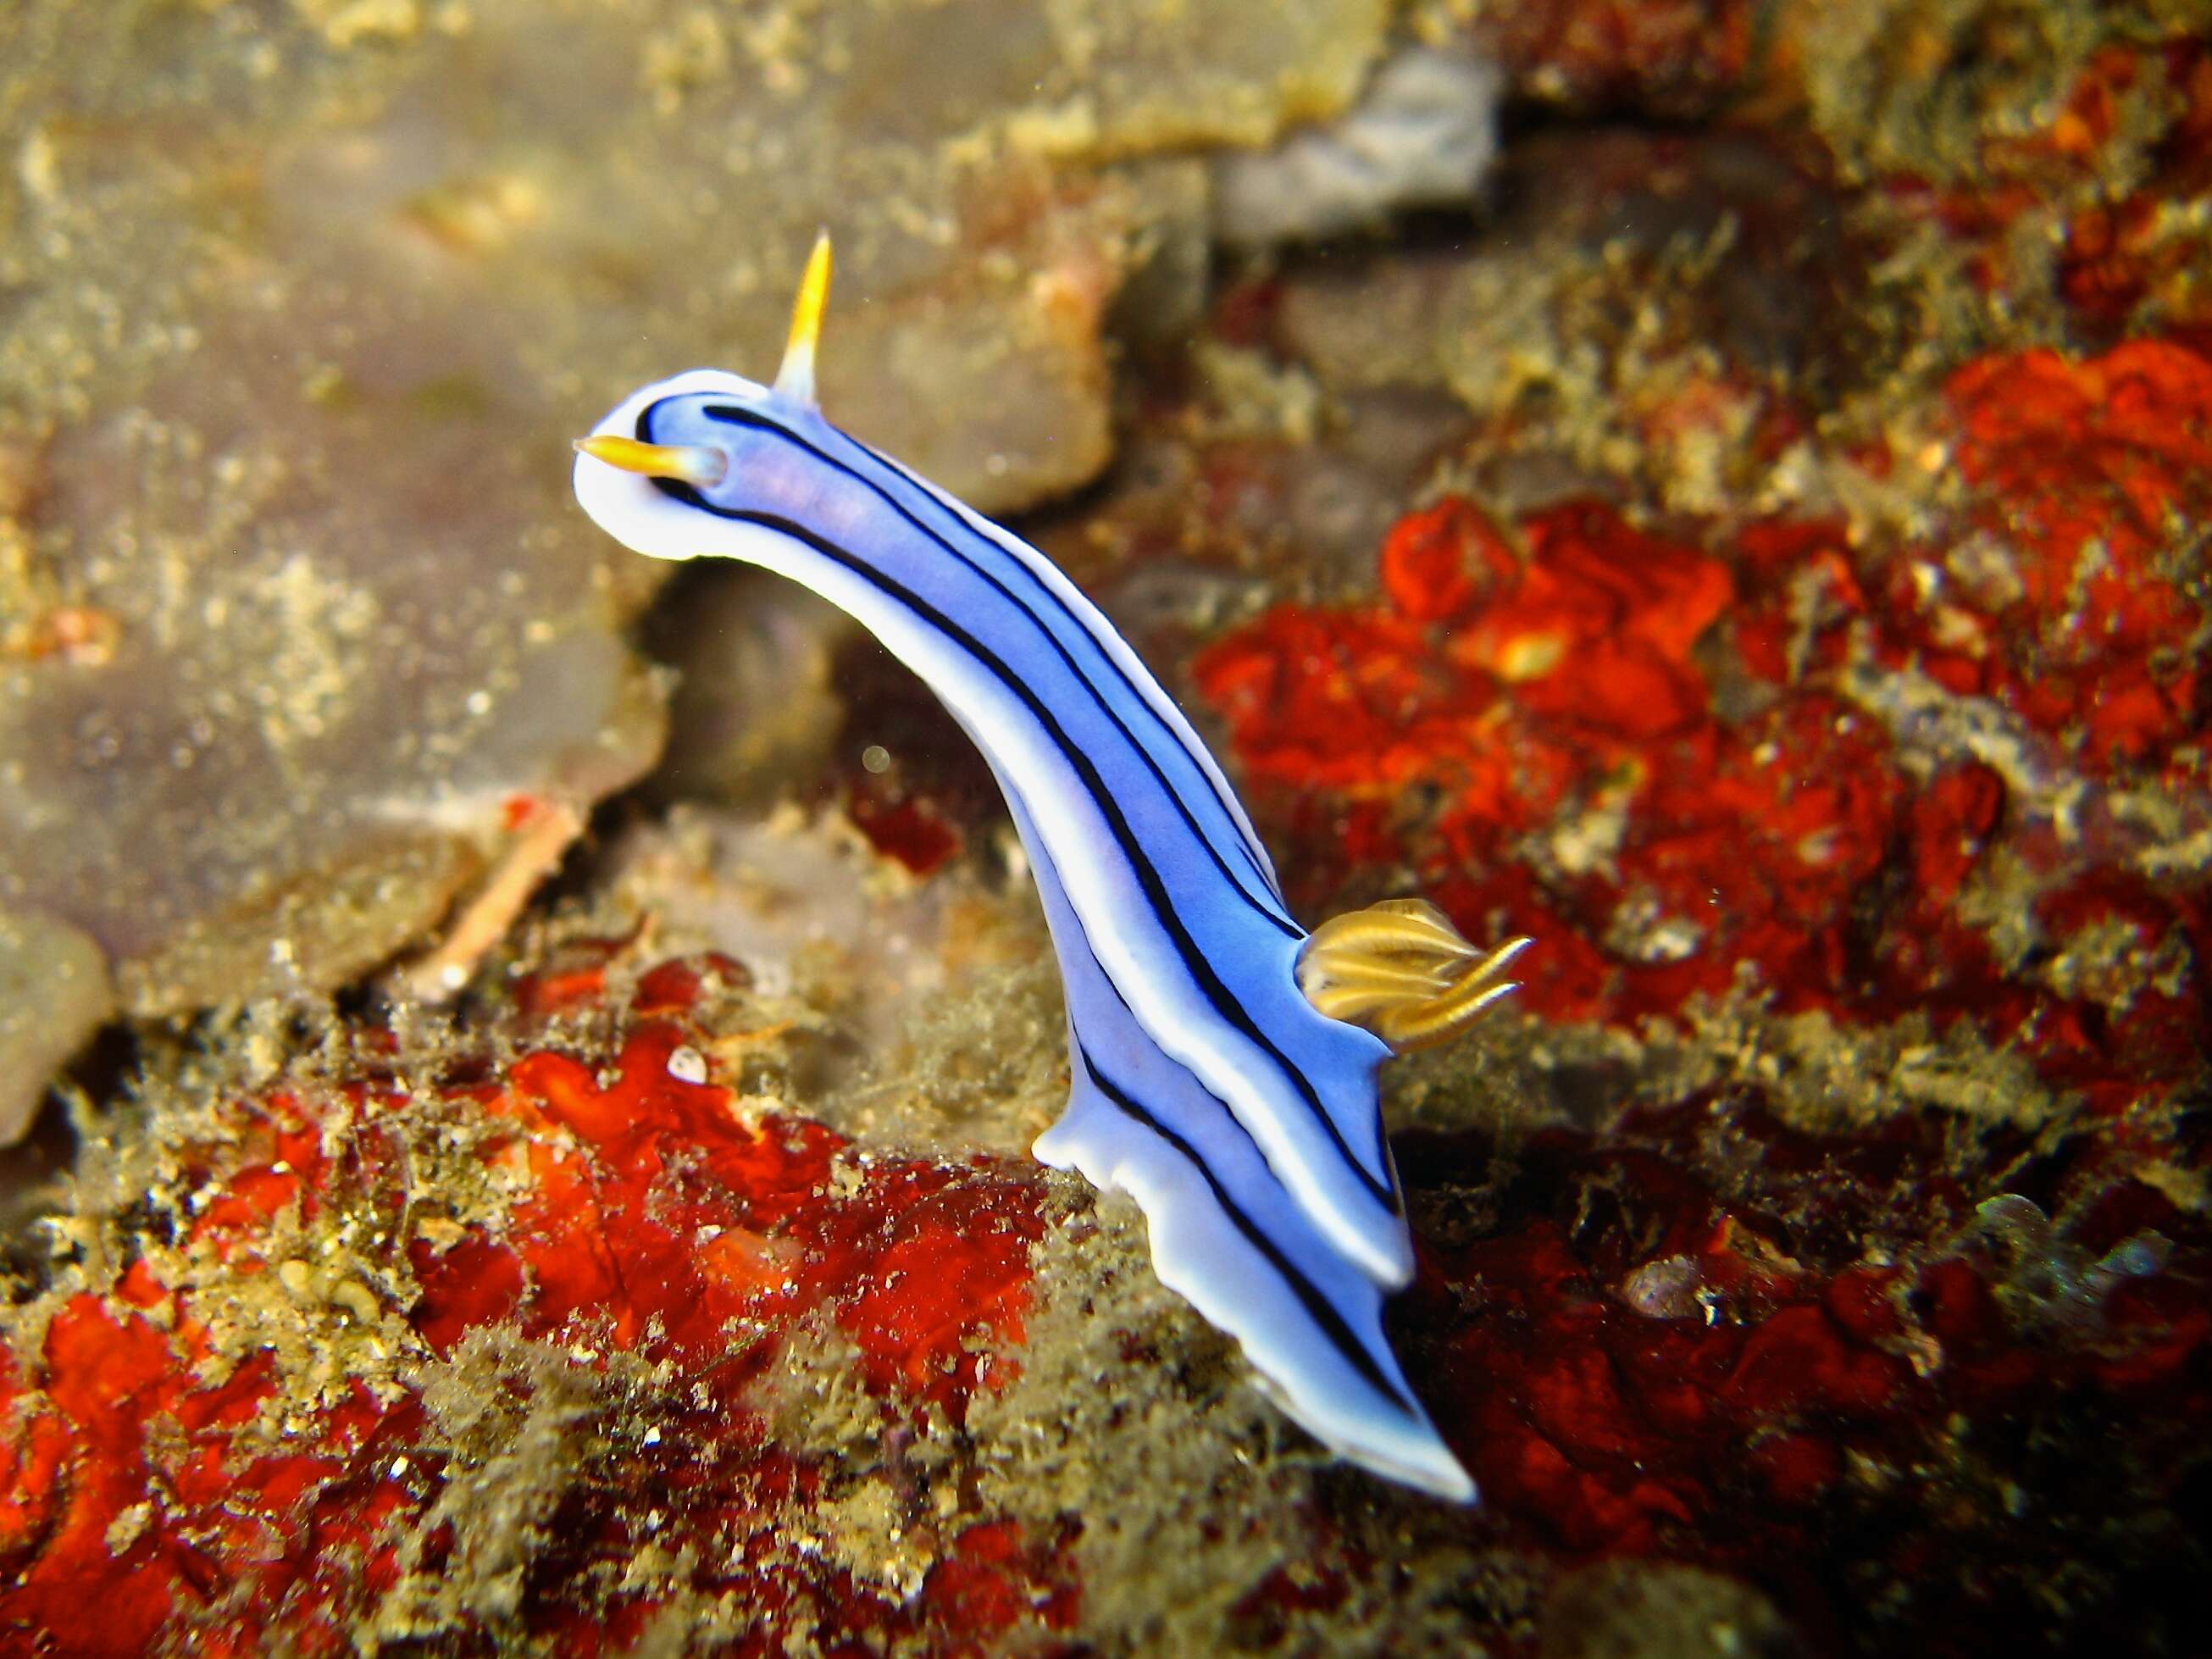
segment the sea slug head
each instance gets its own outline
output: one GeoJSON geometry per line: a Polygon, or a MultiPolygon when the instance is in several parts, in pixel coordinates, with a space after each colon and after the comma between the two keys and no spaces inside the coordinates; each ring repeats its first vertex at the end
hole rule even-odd
{"type": "Polygon", "coordinates": [[[580,502],[599,526],[636,551],[666,559],[687,559],[712,550],[696,532],[696,514],[726,514],[734,508],[772,511],[803,507],[810,483],[775,465],[763,428],[818,422],[813,364],[831,271],[830,244],[825,232],[817,240],[800,284],[781,368],[770,386],[720,370],[698,369],[641,388],[610,411],[589,436],[576,440],[574,487],[580,502]],[[756,454],[768,464],[747,465],[756,454]]]}

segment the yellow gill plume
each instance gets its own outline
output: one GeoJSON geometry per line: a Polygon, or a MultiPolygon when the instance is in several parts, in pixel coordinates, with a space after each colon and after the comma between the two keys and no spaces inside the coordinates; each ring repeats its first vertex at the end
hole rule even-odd
{"type": "Polygon", "coordinates": [[[1461,1035],[1487,1006],[1517,987],[1497,976],[1531,941],[1519,937],[1486,952],[1467,940],[1437,907],[1422,899],[1395,899],[1333,918],[1316,929],[1302,947],[1297,967],[1298,987],[1320,1013],[1370,1029],[1398,1052],[1440,1044],[1461,1035]]]}

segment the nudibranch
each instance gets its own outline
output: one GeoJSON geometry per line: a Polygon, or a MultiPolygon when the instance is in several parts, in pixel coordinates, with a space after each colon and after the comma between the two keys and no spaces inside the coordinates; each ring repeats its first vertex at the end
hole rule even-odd
{"type": "Polygon", "coordinates": [[[1145,1212],[1158,1276],[1234,1338],[1288,1413],[1342,1455],[1439,1496],[1471,1501],[1475,1490],[1408,1387],[1382,1333],[1382,1301],[1412,1276],[1412,1246],[1377,1101],[1376,1068],[1394,1051],[1454,1036],[1510,986],[1497,975],[1523,941],[1481,952],[1422,901],[1392,901],[1305,931],[1288,913],[1272,862],[1224,775],[1178,708],[1101,612],[1042,553],[827,422],[814,398],[814,354],[830,274],[826,236],[809,260],[781,371],[769,387],[721,371],[696,370],[639,389],[578,441],[574,488],[587,514],[627,547],[656,558],[731,557],[787,575],[843,607],[926,682],[985,755],[1003,789],[1040,890],[1065,986],[1073,1081],[1069,1109],[1035,1146],[1040,1159],[1131,1193],[1145,1212]]]}

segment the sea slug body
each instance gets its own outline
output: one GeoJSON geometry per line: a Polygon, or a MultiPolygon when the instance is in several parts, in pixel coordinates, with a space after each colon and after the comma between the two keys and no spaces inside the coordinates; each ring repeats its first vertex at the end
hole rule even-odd
{"type": "Polygon", "coordinates": [[[980,747],[1000,781],[1036,874],[1066,983],[1073,1083],[1069,1111],[1036,1145],[1039,1158],[1133,1193],[1146,1212],[1160,1278],[1235,1337],[1289,1413],[1341,1454],[1428,1492],[1469,1500],[1474,1489],[1408,1389],[1381,1331],[1382,1296],[1411,1277],[1412,1247],[1377,1104],[1376,1072],[1393,1044],[1349,1019],[1411,1006],[1433,1012],[1407,1029],[1455,1030],[1508,987],[1491,982],[1510,950],[1483,957],[1425,905],[1342,919],[1334,950],[1287,915],[1269,859],[1222,773],[1174,703],[1097,609],[1043,555],[829,423],[813,403],[813,349],[829,276],[826,240],[808,268],[783,368],[773,387],[707,369],[645,386],[619,404],[578,447],[574,490],[589,516],[629,548],[656,557],[732,557],[787,575],[845,608],[927,683],[980,747]]]}
{"type": "MultiPolygon", "coordinates": [[[[1216,1327],[1236,1337],[1270,1392],[1292,1417],[1338,1453],[1401,1481],[1449,1498],[1472,1499],[1474,1487],[1440,1438],[1406,1382],[1382,1330],[1382,1288],[1340,1255],[1283,1190],[1256,1146],[1215,1097],[1150,1039],[1100,968],[1051,866],[1038,862],[1033,867],[1066,985],[1073,1082],[1068,1109],[1032,1148],[1041,1162],[1078,1170],[1098,1187],[1128,1191],[1146,1213],[1157,1274],[1216,1327]]],[[[1017,800],[1012,808],[1027,846],[1038,844],[1017,800]]]]}

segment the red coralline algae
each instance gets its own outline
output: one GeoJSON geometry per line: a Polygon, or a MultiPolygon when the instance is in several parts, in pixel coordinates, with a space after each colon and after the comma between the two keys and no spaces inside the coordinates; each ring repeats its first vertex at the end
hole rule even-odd
{"type": "Polygon", "coordinates": [[[897,862],[915,876],[927,876],[957,854],[963,844],[960,830],[929,798],[886,789],[876,780],[862,777],[851,781],[843,803],[848,817],[878,853],[897,862]]]}
{"type": "Polygon", "coordinates": [[[1464,498],[1449,495],[1432,507],[1409,514],[1392,528],[1382,544],[1378,559],[1378,581],[1394,611],[1408,621],[1425,623],[1449,623],[1520,576],[1520,562],[1509,543],[1485,515],[1464,498]]]}
{"type": "Polygon", "coordinates": [[[977,834],[986,834],[1000,810],[998,787],[980,752],[922,683],[865,639],[840,653],[834,673],[848,714],[826,783],[830,795],[874,850],[916,877],[927,877],[957,858],[977,834]]]}
{"type": "Polygon", "coordinates": [[[1698,652],[1737,590],[1727,563],[1692,548],[1635,531],[1607,507],[1573,505],[1534,516],[1518,527],[1519,552],[1464,501],[1448,501],[1402,524],[1384,546],[1385,607],[1325,613],[1280,607],[1214,644],[1194,665],[1198,685],[1227,719],[1237,757],[1269,806],[1282,801],[1301,837],[1297,868],[1318,886],[1362,866],[1399,864],[1474,932],[1528,931],[1545,947],[1527,957],[1528,1006],[1557,1016],[1626,1016],[1729,988],[1739,961],[1753,963],[1790,998],[1833,996],[1848,984],[1848,964],[1821,937],[1883,857],[1902,793],[1878,729],[1828,698],[1804,696],[1731,726],[1715,718],[1698,652]]]}
{"type": "Polygon", "coordinates": [[[2055,293],[2086,339],[2102,344],[2153,331],[2201,334],[2212,322],[2212,266],[2206,263],[2197,208],[2212,181],[2212,43],[2201,33],[2134,39],[2118,30],[2084,59],[2064,96],[1990,124],[1969,155],[1927,155],[1922,165],[1952,179],[1941,187],[1909,171],[1886,179],[1884,191],[1911,216],[1940,223],[1960,246],[1977,289],[1993,299],[2042,303],[2055,293]],[[2055,271],[2047,264],[2046,235],[2021,236],[2024,218],[2053,210],[2059,242],[2055,271]]]}
{"type": "Polygon", "coordinates": [[[1474,26],[1475,36],[1528,94],[1584,108],[1631,107],[1679,118],[1715,109],[1741,86],[1752,63],[1759,25],[1755,8],[1738,0],[1509,0],[1481,9],[1474,26]]]}
{"type": "Polygon", "coordinates": [[[1516,702],[1540,720],[1635,743],[1680,732],[1703,718],[1704,684],[1689,663],[1690,648],[1722,613],[1730,599],[1733,584],[1725,567],[1692,550],[1638,533],[1605,507],[1556,509],[1522,524],[1527,566],[1510,591],[1469,618],[1453,640],[1449,655],[1513,687],[1516,702]]]}
{"type": "MultiPolygon", "coordinates": [[[[15,1631],[43,1631],[42,1654],[132,1655],[150,1650],[173,1613],[231,1609],[236,1620],[212,1651],[252,1651],[270,1613],[288,1601],[320,1607],[341,1564],[363,1565],[372,1516],[392,1510],[398,1489],[375,1474],[389,1428],[403,1425],[409,1413],[380,1407],[357,1388],[341,1388],[313,1430],[281,1453],[252,1455],[258,1441],[245,1432],[277,1386],[266,1352],[246,1359],[214,1386],[195,1386],[208,1351],[204,1334],[177,1298],[157,1301],[163,1324],[81,1294],[60,1308],[49,1326],[35,1394],[12,1375],[3,1382],[17,1465],[9,1486],[14,1504],[35,1506],[34,1523],[0,1542],[10,1587],[0,1592],[0,1644],[15,1631]]],[[[299,1629],[301,1651],[329,1650],[328,1637],[310,1620],[299,1629]]]]}
{"type": "MultiPolygon", "coordinates": [[[[1915,1244],[1896,1265],[1854,1259],[1878,1241],[1942,1237],[1955,1159],[1935,1123],[1903,1123],[1874,1141],[1785,1132],[1750,1099],[1633,1115],[1607,1142],[1551,1131],[1516,1145],[1494,1224],[1479,1238],[1432,1249],[1396,1319],[1447,1434],[1476,1476],[1499,1523],[1572,1553],[1654,1553],[1717,1565],[1785,1590],[1820,1651],[1869,1638],[1883,1620],[1823,1565],[1819,1540],[1863,1528],[1873,1554],[1905,1571],[1917,1553],[1940,1552],[1960,1570],[1919,1592],[1914,1651],[1975,1651],[1974,1632],[2037,1630],[2042,1577],[2067,1547],[2042,1517],[2007,1515],[1999,1498],[1963,1484],[1948,1503],[1914,1495],[1931,1463],[1999,1455],[2049,1478],[2044,1501],[2097,1512],[2113,1488],[2143,1480],[2184,1502],[2179,1468],[2156,1462],[2187,1443],[2191,1418],[2212,1405],[2212,1327],[2179,1255],[2156,1273],[2063,1297],[2043,1322],[2000,1300],[2008,1280],[2080,1258],[2095,1240],[2069,1243],[2052,1228],[2012,1264],[1984,1253],[1970,1227],[1951,1246],[1915,1244]],[[2167,1428],[2128,1443],[2151,1468],[2074,1468],[2058,1423],[2100,1412],[2139,1413],[2167,1428]],[[1713,1176],[1716,1127],[1728,1137],[1727,1166],[1758,1173],[1713,1176]]],[[[1400,1141],[1401,1163],[1413,1194],[1492,1162],[1480,1138],[1415,1133],[1400,1141]]],[[[2130,1223],[2159,1222],[2203,1261],[2203,1226],[2127,1184],[2138,1199],[2130,1223]]]]}
{"type": "Polygon", "coordinates": [[[709,951],[693,957],[671,958],[639,975],[630,1001],[631,1012],[641,1017],[663,1017],[689,1013],[711,989],[747,988],[753,983],[751,972],[740,963],[721,952],[709,951]]]}
{"type": "Polygon", "coordinates": [[[993,1650],[993,1639],[1015,1629],[1034,1613],[1048,1628],[1066,1628],[1074,1611],[1075,1592],[1066,1583],[1059,1583],[1039,1598],[1036,1589],[1066,1569],[1025,1539],[1020,1528],[1010,1521],[972,1524],[956,1537],[951,1553],[930,1575],[921,1591],[922,1602],[938,1628],[958,1635],[943,1651],[954,1655],[982,1655],[993,1650]]]}
{"type": "Polygon", "coordinates": [[[2130,95],[2164,104],[2170,114],[2142,185],[2123,195],[2085,205],[2069,216],[2057,275],[2057,289],[2083,323],[2108,339],[2118,336],[2136,316],[2152,309],[2166,327],[2203,327],[2212,319],[2212,291],[2186,212],[2190,203],[2212,187],[2212,41],[2179,36],[2149,52],[2109,46],[2094,56],[2051,130],[2052,148],[2078,160],[2093,161],[2118,131],[2120,101],[2130,95]]]}
{"type": "Polygon", "coordinates": [[[167,1339],[142,1318],[112,1318],[95,1297],[81,1297],[60,1310],[50,1327],[44,1358],[47,1398],[59,1419],[33,1414],[21,1383],[11,1374],[5,1383],[19,1480],[11,1492],[23,1524],[16,1537],[32,1558],[26,1565],[11,1551],[15,1584],[5,1597],[9,1613],[38,1628],[75,1626],[88,1607],[98,1607],[101,1628],[89,1652],[125,1654],[143,1651],[167,1615],[176,1565],[158,1531],[115,1549],[110,1537],[118,1520],[145,1499],[148,1483],[139,1459],[148,1419],[172,1406],[182,1385],[170,1372],[167,1339]]]}
{"type": "MultiPolygon", "coordinates": [[[[593,1564],[626,1561],[647,1509],[660,1543],[744,1568],[698,1568],[692,1588],[744,1594],[770,1648],[782,1619],[835,1646],[866,1633],[931,1633],[938,1652],[976,1651],[996,1632],[1064,1625],[1074,1605],[1054,1540],[1028,1540],[1011,1522],[970,1515],[944,1539],[916,1600],[902,1603],[824,1562],[806,1569],[774,1553],[775,1504],[823,1479],[804,1454],[780,1447],[748,1392],[793,1334],[821,1319],[853,1343],[853,1382],[886,1436],[908,1435],[933,1414],[957,1425],[974,1391],[1010,1376],[1004,1353],[1021,1342],[1030,1245],[1042,1229],[1033,1176],[992,1164],[858,1160],[821,1124],[739,1114],[730,1090],[672,1074],[686,1011],[708,983],[743,983],[738,963],[702,957],[661,964],[638,981],[635,1022],[605,1068],[560,1052],[532,1052],[487,1081],[427,1096],[367,1083],[347,1091],[360,1114],[343,1160],[325,1156],[326,1124],[288,1095],[258,1105],[260,1144],[216,1176],[191,1229],[238,1274],[269,1274],[285,1231],[337,1195],[334,1182],[396,1179],[390,1140],[409,1114],[474,1116],[480,1158],[527,1177],[506,1220],[408,1242],[418,1295],[406,1316],[430,1352],[453,1357],[471,1334],[496,1328],[561,1346],[586,1368],[606,1349],[675,1368],[650,1452],[571,1489],[549,1529],[561,1542],[538,1565],[526,1620],[564,1653],[614,1651],[635,1637],[652,1604],[599,1596],[593,1564]]],[[[412,1390],[380,1400],[353,1382],[290,1401],[276,1450],[258,1427],[289,1382],[269,1348],[218,1362],[188,1291],[173,1291],[141,1260],[106,1297],[81,1293],[55,1311],[36,1367],[0,1371],[0,1645],[37,1630],[44,1654],[135,1655],[189,1628],[216,1651],[337,1651],[341,1626],[455,1545],[449,1532],[406,1543],[432,1511],[449,1468],[412,1390]]]]}
{"type": "Polygon", "coordinates": [[[2115,868],[2135,844],[2106,811],[2099,786],[2151,773],[2180,791],[2181,811],[2212,823],[2195,756],[2204,691],[2185,641],[2202,620],[2164,553],[2179,526],[2212,514],[2212,361],[2172,341],[2139,341],[2084,362],[2040,350],[1978,361],[1952,376],[1945,397],[1967,502],[1944,548],[1888,551],[1855,546],[1840,524],[1777,520],[1747,524],[1710,550],[1632,528],[1609,507],[1568,505],[1504,528],[1458,497],[1409,516],[1383,542],[1376,605],[1332,610],[1279,606],[1217,641],[1193,665],[1261,806],[1292,842],[1291,880],[1315,906],[1376,882],[1428,891],[1474,934],[1533,933],[1522,1006],[1550,1017],[1629,1019],[1729,990],[1747,971],[1778,1007],[1881,1020],[1915,1008],[1976,1018],[1994,1039],[2024,1034],[2054,1081],[2173,1079],[2192,1062],[2185,1030],[2206,1014],[2199,975],[2138,987],[2123,1007],[2009,975],[1954,904],[2001,835],[2046,881],[2034,913],[2056,941],[2124,924],[2146,953],[2206,951],[2204,907],[2185,890],[2115,868]],[[1942,764],[1906,766],[1850,675],[1904,672],[2008,711],[2046,775],[2081,769],[2069,842],[1977,751],[1939,750],[1942,764]]]}
{"type": "Polygon", "coordinates": [[[1959,425],[1958,468],[1979,496],[1974,526],[2011,552],[2010,582],[1978,611],[1991,639],[2002,638],[2004,655],[1992,665],[2007,700],[2041,729],[2061,734],[2078,726],[2092,765],[2155,760],[2197,726],[2196,669],[2182,647],[2202,617],[2160,561],[2177,526],[2212,515],[2212,360],[2172,342],[2146,339],[2079,363],[2045,350],[1984,360],[1959,370],[1947,389],[1959,425]]]}

